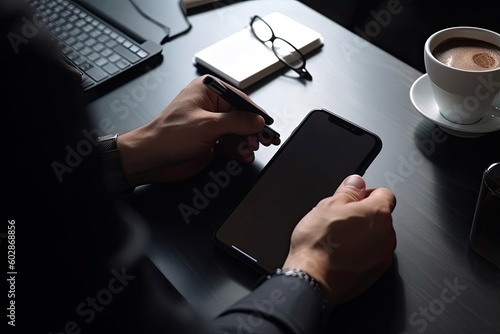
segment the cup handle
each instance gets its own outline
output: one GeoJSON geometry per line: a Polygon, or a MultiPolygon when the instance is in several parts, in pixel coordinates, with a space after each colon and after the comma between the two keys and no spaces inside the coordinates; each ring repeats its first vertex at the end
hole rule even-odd
{"type": "Polygon", "coordinates": [[[500,92],[498,92],[494,98],[492,104],[496,109],[500,109],[500,92]]]}
{"type": "Polygon", "coordinates": [[[492,104],[493,108],[492,109],[493,115],[498,116],[500,117],[500,90],[493,99],[492,104]]]}

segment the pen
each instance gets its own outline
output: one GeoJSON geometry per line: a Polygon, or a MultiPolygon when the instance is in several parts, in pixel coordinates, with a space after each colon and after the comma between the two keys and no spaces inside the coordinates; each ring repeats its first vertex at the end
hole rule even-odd
{"type": "Polygon", "coordinates": [[[203,83],[209,88],[216,93],[227,102],[233,106],[240,110],[254,113],[259,115],[263,117],[266,124],[259,134],[263,136],[268,139],[274,140],[280,137],[279,133],[268,126],[267,124],[272,124],[274,121],[274,119],[254,105],[245,99],[228,87],[221,82],[210,76],[206,76],[203,80],[203,83]]]}
{"type": "Polygon", "coordinates": [[[260,109],[238,94],[218,80],[210,76],[206,76],[203,80],[203,83],[209,88],[216,93],[227,102],[236,108],[240,110],[257,114],[263,117],[265,121],[265,124],[269,125],[273,123],[274,119],[260,109]]]}

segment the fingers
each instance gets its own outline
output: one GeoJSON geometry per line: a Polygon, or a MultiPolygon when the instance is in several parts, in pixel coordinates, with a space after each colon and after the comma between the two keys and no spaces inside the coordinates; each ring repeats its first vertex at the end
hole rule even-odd
{"type": "Polygon", "coordinates": [[[231,106],[227,112],[214,113],[210,116],[214,118],[214,122],[212,122],[210,131],[217,136],[221,136],[230,133],[244,136],[256,134],[262,130],[263,130],[265,123],[264,119],[260,116],[252,113],[238,110],[231,106]]]}
{"type": "MultiPolygon", "coordinates": [[[[210,98],[212,106],[202,105],[199,107],[215,114],[212,115],[215,118],[216,122],[214,122],[212,130],[220,136],[228,133],[242,135],[248,135],[255,134],[262,130],[265,123],[263,117],[245,110],[241,110],[225,101],[222,97],[204,85],[203,80],[208,76],[204,76],[197,79],[196,83],[202,86],[201,88],[206,96],[210,98]]],[[[229,84],[224,82],[224,85],[242,99],[247,101],[265,114],[265,111],[252,101],[250,97],[240,90],[229,84]]],[[[268,146],[270,143],[266,143],[268,146]]]]}
{"type": "Polygon", "coordinates": [[[269,127],[265,126],[264,127],[257,135],[259,142],[263,144],[264,146],[268,146],[272,144],[277,145],[281,143],[280,135],[276,131],[269,127]]]}
{"type": "Polygon", "coordinates": [[[246,94],[232,85],[221,80],[208,75],[206,75],[201,77],[199,81],[204,85],[205,82],[210,82],[206,85],[210,88],[204,87],[210,91],[212,97],[214,96],[219,97],[217,107],[218,105],[217,112],[227,112],[232,108],[250,112],[253,111],[263,114],[264,118],[268,117],[267,113],[258,105],[252,101],[252,99],[246,94]]]}
{"type": "MultiPolygon", "coordinates": [[[[244,162],[252,162],[255,158],[254,152],[259,148],[259,144],[266,146],[280,144],[279,134],[275,137],[267,133],[261,133],[266,129],[264,118],[257,114],[240,110],[233,106],[215,91],[205,85],[203,81],[208,76],[200,76],[189,84],[176,98],[169,107],[170,113],[166,113],[170,124],[185,124],[187,128],[191,128],[196,134],[196,139],[200,142],[211,144],[216,144],[213,148],[215,152],[229,158],[235,158],[244,162]]],[[[233,93],[260,109],[246,94],[230,85],[224,82],[225,86],[230,88],[233,93]]]]}
{"type": "Polygon", "coordinates": [[[397,201],[395,196],[393,192],[388,189],[384,188],[377,188],[375,189],[371,189],[367,191],[366,200],[366,201],[371,202],[376,202],[383,203],[389,207],[391,213],[392,212],[396,206],[397,201]]]}
{"type": "Polygon", "coordinates": [[[234,110],[231,112],[217,115],[217,119],[212,130],[220,135],[229,134],[227,133],[235,134],[243,136],[256,134],[263,129],[264,125],[264,120],[261,116],[246,112],[239,112],[238,110],[234,110]]]}
{"type": "MultiPolygon", "coordinates": [[[[265,146],[274,145],[278,145],[282,142],[279,137],[274,137],[270,131],[265,128],[265,121],[261,116],[248,112],[241,111],[230,106],[230,112],[214,113],[210,116],[215,118],[208,130],[213,138],[219,138],[216,148],[216,152],[228,158],[233,158],[248,163],[253,162],[255,158],[254,151],[259,149],[260,144],[265,146]]],[[[245,94],[245,99],[249,99],[245,94]]],[[[227,107],[224,104],[223,108],[227,107]]]]}
{"type": "Polygon", "coordinates": [[[364,180],[361,176],[353,174],[347,177],[337,189],[332,198],[333,202],[338,203],[346,203],[359,201],[365,198],[366,190],[366,184],[364,180]]]}
{"type": "Polygon", "coordinates": [[[219,155],[223,156],[229,159],[235,159],[246,163],[250,163],[254,161],[255,157],[254,151],[256,151],[259,147],[259,142],[255,136],[249,136],[245,137],[234,135],[227,135],[222,137],[217,143],[215,147],[215,153],[219,155]]]}

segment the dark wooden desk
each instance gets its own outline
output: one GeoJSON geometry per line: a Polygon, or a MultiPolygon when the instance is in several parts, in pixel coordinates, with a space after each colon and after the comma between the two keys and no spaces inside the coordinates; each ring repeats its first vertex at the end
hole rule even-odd
{"type": "MultiPolygon", "coordinates": [[[[247,90],[248,94],[275,118],[275,127],[285,139],[307,112],[316,107],[329,109],[377,133],[383,140],[383,150],[364,175],[368,185],[388,187],[396,193],[398,204],[394,212],[394,224],[398,239],[394,266],[375,286],[357,299],[337,309],[333,314],[329,326],[331,332],[342,333],[500,333],[500,272],[471,251],[468,245],[468,238],[483,170],[492,163],[500,160],[500,132],[473,139],[463,139],[448,135],[417,113],[409,99],[410,85],[422,74],[296,1],[265,0],[241,2],[190,16],[193,27],[190,33],[164,45],[163,64],[91,103],[90,111],[97,127],[109,133],[126,131],[143,124],[155,117],[185,85],[199,74],[191,61],[195,52],[240,29],[247,24],[251,15],[279,11],[308,25],[324,34],[325,42],[323,49],[308,59],[307,67],[314,77],[313,82],[301,83],[283,71],[247,90]]],[[[230,184],[197,215],[192,215],[188,225],[177,207],[183,203],[192,206],[195,188],[202,189],[210,180],[208,171],[218,172],[225,168],[224,161],[217,161],[195,179],[172,185],[152,185],[139,188],[129,201],[150,221],[152,236],[149,256],[159,269],[189,302],[208,316],[213,316],[248,292],[258,279],[256,275],[215,248],[210,238],[232,205],[237,203],[258,172],[275,152],[276,148],[260,148],[255,164],[231,179],[230,184]]]]}

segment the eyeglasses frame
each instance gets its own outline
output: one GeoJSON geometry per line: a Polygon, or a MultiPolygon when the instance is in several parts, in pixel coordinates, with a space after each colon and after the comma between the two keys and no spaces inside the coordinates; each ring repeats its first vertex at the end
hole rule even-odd
{"type": "Polygon", "coordinates": [[[260,42],[264,44],[268,42],[271,42],[273,52],[278,59],[289,68],[293,70],[298,73],[300,77],[308,80],[312,80],[311,74],[307,71],[306,67],[306,59],[304,55],[292,44],[288,41],[280,37],[276,36],[272,28],[263,18],[258,15],[254,15],[251,19],[250,24],[250,28],[252,33],[260,42]],[[285,62],[278,54],[274,48],[274,41],[278,39],[281,40],[293,48],[302,59],[302,65],[300,68],[296,68],[285,62]],[[266,40],[259,38],[254,29],[253,25],[256,19],[261,20],[270,29],[271,35],[270,39],[266,40]]]}

